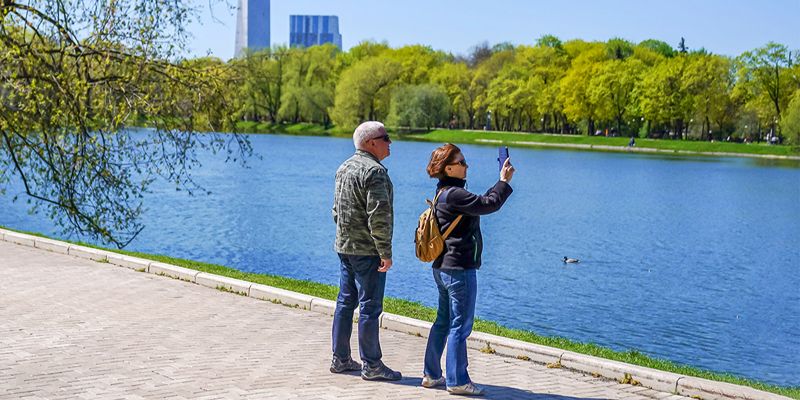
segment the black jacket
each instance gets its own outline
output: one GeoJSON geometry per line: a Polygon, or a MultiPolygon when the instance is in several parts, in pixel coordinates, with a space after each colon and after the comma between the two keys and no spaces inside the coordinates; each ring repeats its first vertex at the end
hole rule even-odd
{"type": "Polygon", "coordinates": [[[436,216],[442,233],[446,230],[458,215],[463,215],[461,220],[451,234],[445,241],[445,248],[442,254],[433,262],[433,268],[452,269],[478,269],[481,265],[481,256],[483,244],[480,226],[480,215],[489,214],[499,210],[513,191],[508,183],[499,181],[483,195],[477,195],[463,189],[467,181],[448,177],[440,180],[437,186],[437,191],[444,188],[444,192],[440,196],[436,205],[436,216]]]}

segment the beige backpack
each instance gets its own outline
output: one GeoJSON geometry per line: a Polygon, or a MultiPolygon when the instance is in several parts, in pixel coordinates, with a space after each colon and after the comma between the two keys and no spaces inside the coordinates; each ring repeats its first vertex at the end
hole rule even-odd
{"type": "Polygon", "coordinates": [[[459,214],[443,234],[440,231],[435,213],[435,206],[440,195],[445,190],[440,190],[433,199],[433,201],[425,199],[429,207],[421,213],[415,237],[415,244],[416,256],[420,261],[427,262],[431,262],[438,258],[444,249],[444,241],[451,233],[463,216],[459,214]]]}

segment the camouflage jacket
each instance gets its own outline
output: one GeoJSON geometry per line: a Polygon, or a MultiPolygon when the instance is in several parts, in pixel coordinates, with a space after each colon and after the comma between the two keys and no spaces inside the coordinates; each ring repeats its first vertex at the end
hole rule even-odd
{"type": "Polygon", "coordinates": [[[334,248],[338,253],[356,255],[378,255],[384,259],[392,258],[393,212],[393,186],[386,169],[372,154],[358,149],[355,154],[343,163],[336,172],[334,202],[332,210],[333,218],[336,225],[336,239],[334,248]]]}

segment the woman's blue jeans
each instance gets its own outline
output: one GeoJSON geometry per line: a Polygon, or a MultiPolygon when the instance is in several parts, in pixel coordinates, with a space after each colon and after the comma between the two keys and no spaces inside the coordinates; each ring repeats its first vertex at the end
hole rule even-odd
{"type": "Polygon", "coordinates": [[[447,347],[446,370],[446,383],[448,387],[459,386],[471,382],[467,369],[468,365],[466,341],[472,330],[473,324],[477,290],[477,277],[475,269],[465,270],[449,270],[433,269],[433,276],[439,290],[439,304],[436,318],[429,335],[425,355],[424,374],[433,378],[438,378],[442,376],[441,360],[446,343],[447,347]]]}
{"type": "Polygon", "coordinates": [[[359,305],[358,337],[360,359],[371,367],[380,364],[382,356],[379,338],[379,318],[383,310],[383,301],[386,278],[386,273],[377,271],[380,265],[380,256],[364,256],[340,254],[341,268],[339,290],[333,322],[332,333],[332,341],[333,355],[343,361],[351,358],[350,340],[353,324],[353,316],[355,308],[359,305]]]}

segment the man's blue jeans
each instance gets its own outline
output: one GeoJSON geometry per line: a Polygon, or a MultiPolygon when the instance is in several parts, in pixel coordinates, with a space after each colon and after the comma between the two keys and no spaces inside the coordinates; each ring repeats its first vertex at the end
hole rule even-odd
{"type": "Polygon", "coordinates": [[[380,260],[379,256],[364,256],[339,254],[341,265],[339,291],[333,323],[332,334],[333,355],[343,361],[351,358],[350,340],[353,324],[354,307],[359,306],[358,336],[360,359],[369,366],[377,366],[380,362],[382,355],[379,340],[379,318],[383,310],[383,301],[386,278],[386,273],[379,272],[380,260]]]}
{"type": "Polygon", "coordinates": [[[468,364],[466,340],[472,331],[477,291],[477,279],[476,270],[449,270],[433,269],[433,276],[439,290],[439,304],[436,318],[429,335],[425,355],[424,374],[433,378],[442,377],[441,360],[446,343],[447,347],[446,370],[446,383],[448,387],[463,385],[471,381],[467,371],[468,364]]]}

